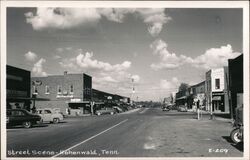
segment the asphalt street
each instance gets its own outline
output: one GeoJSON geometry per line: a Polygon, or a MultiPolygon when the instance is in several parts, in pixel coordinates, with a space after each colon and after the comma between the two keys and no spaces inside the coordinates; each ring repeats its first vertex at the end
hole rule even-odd
{"type": "Polygon", "coordinates": [[[30,129],[19,128],[19,127],[7,129],[7,157],[239,157],[243,156],[242,150],[233,145],[229,138],[229,136],[232,126],[228,121],[219,119],[209,120],[208,115],[204,115],[202,120],[196,120],[196,114],[192,113],[171,111],[172,112],[164,112],[159,108],[142,108],[127,113],[112,115],[93,116],[85,117],[66,118],[65,121],[58,124],[48,124],[38,125],[30,129]]]}

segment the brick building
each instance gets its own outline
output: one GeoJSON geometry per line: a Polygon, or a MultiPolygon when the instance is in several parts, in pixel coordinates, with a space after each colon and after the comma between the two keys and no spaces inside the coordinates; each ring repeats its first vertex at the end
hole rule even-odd
{"type": "MultiPolygon", "coordinates": [[[[72,111],[77,110],[77,114],[82,114],[90,112],[90,103],[92,96],[92,77],[85,74],[69,74],[65,71],[63,75],[50,75],[46,77],[32,77],[31,80],[32,81],[31,86],[31,92],[33,97],[40,98],[46,98],[50,100],[46,101],[39,101],[35,102],[36,108],[58,108],[65,114],[69,107],[72,111]]],[[[72,115],[76,113],[71,112],[72,115]]]]}
{"type": "Polygon", "coordinates": [[[31,77],[31,92],[34,98],[45,98],[49,100],[45,101],[36,101],[35,104],[36,108],[58,108],[65,114],[78,115],[87,114],[91,113],[91,105],[93,105],[93,113],[97,109],[102,108],[100,107],[106,103],[120,103],[122,102],[127,103],[129,100],[129,98],[118,95],[105,92],[97,90],[92,88],[92,77],[88,75],[84,74],[69,74],[65,71],[63,75],[52,75],[45,77],[31,77]]]}

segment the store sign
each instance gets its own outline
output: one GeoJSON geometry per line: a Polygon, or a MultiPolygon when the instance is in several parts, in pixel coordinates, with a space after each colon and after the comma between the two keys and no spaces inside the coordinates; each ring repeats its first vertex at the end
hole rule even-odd
{"type": "Polygon", "coordinates": [[[7,90],[7,97],[27,97],[27,93],[28,95],[27,91],[23,91],[13,90],[7,90]]]}
{"type": "Polygon", "coordinates": [[[75,99],[70,99],[70,102],[80,102],[82,100],[78,98],[73,98],[75,99]]]}
{"type": "Polygon", "coordinates": [[[212,95],[224,95],[224,93],[222,92],[213,92],[212,95]]]}

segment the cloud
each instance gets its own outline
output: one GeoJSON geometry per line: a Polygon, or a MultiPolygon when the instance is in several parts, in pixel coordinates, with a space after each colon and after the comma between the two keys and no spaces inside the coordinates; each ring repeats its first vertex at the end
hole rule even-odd
{"type": "Polygon", "coordinates": [[[182,55],[180,56],[178,56],[174,53],[169,52],[167,48],[168,47],[166,42],[160,39],[159,40],[155,40],[150,46],[150,47],[153,51],[153,54],[159,56],[161,60],[159,63],[155,64],[151,64],[151,68],[155,70],[164,69],[175,69],[181,66],[186,59],[187,59],[187,57],[182,55]]]}
{"type": "Polygon", "coordinates": [[[130,14],[135,12],[135,9],[133,8],[102,8],[104,9],[99,9],[100,14],[104,16],[110,21],[111,21],[115,22],[120,23],[124,22],[124,18],[125,18],[127,14],[130,14]]]}
{"type": "Polygon", "coordinates": [[[136,74],[132,74],[128,72],[131,67],[131,62],[129,61],[124,61],[121,63],[116,64],[112,64],[108,62],[104,62],[96,59],[94,58],[94,54],[89,52],[83,53],[83,49],[79,49],[74,52],[78,55],[74,57],[62,59],[59,63],[64,69],[70,72],[83,72],[89,74],[93,76],[92,80],[93,84],[93,88],[113,93],[119,93],[124,94],[124,88],[127,92],[125,93],[131,92],[131,88],[132,84],[131,79],[132,77],[134,80],[134,84],[137,85],[140,81],[140,76],[136,74]]]}
{"type": "Polygon", "coordinates": [[[220,48],[213,48],[206,50],[204,54],[201,55],[194,58],[183,55],[177,55],[168,51],[168,46],[166,42],[160,39],[158,39],[151,44],[150,47],[153,51],[153,55],[158,55],[160,58],[160,62],[151,64],[150,67],[155,70],[166,69],[176,69],[181,66],[185,64],[188,64],[198,68],[209,69],[218,68],[229,65],[228,64],[228,59],[234,58],[240,55],[242,53],[234,52],[231,45],[229,44],[225,46],[221,46],[220,48]]]}
{"type": "Polygon", "coordinates": [[[236,52],[234,52],[231,45],[229,44],[225,45],[227,46],[222,46],[219,48],[212,48],[205,51],[205,53],[189,61],[192,65],[198,68],[203,67],[201,68],[207,69],[211,69],[223,67],[228,65],[228,59],[232,59],[235,58],[241,54],[242,53],[236,52]]]}
{"type": "Polygon", "coordinates": [[[131,67],[131,62],[127,61],[122,62],[124,63],[112,65],[106,62],[104,62],[92,59],[93,55],[93,53],[86,52],[88,53],[84,54],[80,53],[76,58],[76,63],[79,67],[84,68],[93,69],[97,69],[107,71],[116,71],[116,72],[125,70],[131,67]]]}
{"type": "Polygon", "coordinates": [[[38,56],[34,53],[30,51],[28,52],[24,55],[26,59],[26,60],[31,61],[35,61],[37,57],[38,56]]]}
{"type": "Polygon", "coordinates": [[[134,83],[138,83],[140,80],[140,76],[138,75],[132,75],[131,78],[131,80],[132,78],[134,83]]]}
{"type": "Polygon", "coordinates": [[[96,23],[100,20],[101,16],[98,12],[97,9],[91,8],[79,9],[81,8],[46,8],[40,7],[42,8],[37,8],[35,15],[31,12],[25,13],[26,18],[26,22],[31,24],[34,30],[41,30],[54,28],[61,29],[67,29],[75,27],[82,25],[92,25],[96,23]]]}
{"type": "Polygon", "coordinates": [[[161,80],[160,81],[160,87],[163,89],[165,89],[172,92],[175,91],[175,90],[178,86],[180,82],[179,82],[178,78],[174,77],[172,79],[168,81],[169,80],[163,80],[165,79],[161,80]]]}
{"type": "Polygon", "coordinates": [[[133,14],[143,20],[143,21],[148,27],[149,32],[152,36],[156,36],[162,31],[163,25],[167,23],[172,18],[165,14],[164,9],[160,8],[53,8],[37,8],[36,13],[29,12],[25,13],[26,18],[26,22],[31,24],[34,30],[57,29],[67,29],[76,27],[81,26],[92,26],[98,23],[101,19],[103,17],[110,21],[118,23],[123,23],[125,18],[129,14],[133,14]]]}
{"type": "Polygon", "coordinates": [[[145,9],[138,9],[136,10],[142,18],[144,22],[144,23],[148,25],[148,30],[151,35],[155,37],[156,36],[161,32],[163,25],[170,21],[171,19],[172,18],[168,16],[164,13],[165,9],[160,8],[148,9],[147,9],[143,8],[145,9]]]}
{"type": "Polygon", "coordinates": [[[41,58],[40,60],[35,63],[32,69],[32,72],[34,76],[47,76],[47,73],[43,71],[43,64],[47,61],[45,59],[41,58]]]}

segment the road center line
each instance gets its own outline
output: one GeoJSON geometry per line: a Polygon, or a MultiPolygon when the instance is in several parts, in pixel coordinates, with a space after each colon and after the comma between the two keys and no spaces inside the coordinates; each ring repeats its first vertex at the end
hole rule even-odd
{"type": "Polygon", "coordinates": [[[81,142],[65,150],[64,151],[57,154],[51,157],[52,158],[54,158],[64,153],[65,152],[70,150],[86,142],[87,142],[92,139],[110,130],[120,125],[128,120],[129,119],[126,119],[117,124],[99,133],[81,142]]]}

